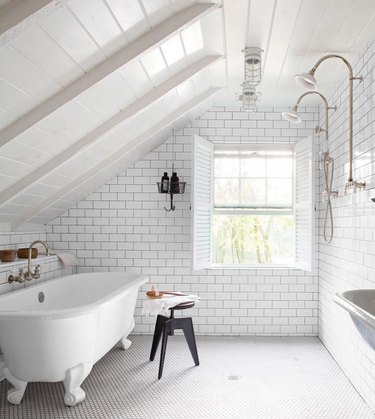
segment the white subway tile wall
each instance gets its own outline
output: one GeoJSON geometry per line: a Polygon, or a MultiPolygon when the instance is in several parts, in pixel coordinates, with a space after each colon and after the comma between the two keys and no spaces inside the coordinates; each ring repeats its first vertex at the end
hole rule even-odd
{"type": "MultiPolygon", "coordinates": [[[[291,129],[289,122],[281,120],[281,108],[267,108],[255,113],[241,112],[239,108],[214,108],[176,134],[175,143],[170,139],[83,201],[48,225],[47,241],[56,249],[65,250],[76,254],[80,262],[77,272],[100,271],[130,271],[150,275],[150,282],[157,285],[159,289],[180,291],[197,294],[201,297],[201,302],[188,313],[193,316],[196,332],[200,334],[221,335],[317,335],[318,315],[318,277],[295,269],[225,269],[191,271],[191,213],[190,208],[191,172],[191,135],[196,133],[216,143],[275,142],[295,142],[312,133],[319,117],[317,108],[301,108],[303,123],[291,129]],[[163,208],[169,206],[168,197],[157,192],[157,183],[166,169],[170,173],[173,160],[181,181],[187,181],[186,194],[175,197],[176,211],[167,213],[163,208]]],[[[137,303],[135,333],[153,333],[155,318],[142,316],[141,311],[142,299],[146,297],[142,291],[137,303]]]]}
{"type": "Polygon", "coordinates": [[[8,283],[8,278],[11,273],[15,275],[18,274],[19,269],[24,268],[25,272],[27,269],[27,259],[19,259],[14,262],[4,263],[0,263],[0,295],[15,291],[25,287],[31,286],[55,278],[73,273],[75,268],[65,267],[63,265],[56,256],[45,257],[44,255],[32,260],[32,268],[39,264],[41,265],[41,274],[40,278],[25,282],[21,284],[17,282],[8,283]]]}
{"type": "MultiPolygon", "coordinates": [[[[41,277],[37,280],[26,281],[22,284],[17,283],[9,284],[7,279],[13,270],[16,274],[20,268],[27,268],[27,260],[23,259],[17,259],[11,263],[0,263],[0,294],[6,293],[47,280],[72,273],[72,268],[65,268],[56,256],[46,258],[43,254],[42,256],[32,260],[32,267],[39,263],[41,266],[41,277]]],[[[0,232],[0,250],[5,249],[16,249],[28,247],[32,241],[37,240],[47,241],[47,235],[45,231],[36,231],[34,232],[0,232]]],[[[44,248],[40,247],[42,253],[44,253],[44,248]]],[[[40,244],[35,246],[39,248],[40,244]]]]}
{"type": "MultiPolygon", "coordinates": [[[[7,249],[16,249],[24,247],[28,247],[32,241],[37,240],[41,240],[46,241],[46,231],[36,231],[34,232],[0,232],[0,250],[7,249]]],[[[1,262],[0,265],[1,268],[1,262]]]]}
{"type": "MultiPolygon", "coordinates": [[[[369,200],[375,196],[375,189],[337,198],[333,201],[334,237],[331,244],[326,244],[322,238],[323,205],[319,203],[319,290],[320,294],[319,325],[319,336],[354,385],[375,412],[375,352],[365,343],[356,330],[347,312],[333,303],[332,298],[335,293],[350,289],[375,288],[375,204],[369,200]]],[[[374,138],[375,122],[374,92],[375,86],[374,78],[375,70],[375,44],[371,43],[354,67],[354,75],[362,74],[364,78],[363,82],[354,81],[354,179],[367,181],[367,189],[374,188],[375,160],[375,142],[374,138]]],[[[348,176],[348,85],[346,68],[342,67],[343,81],[329,100],[330,105],[338,106],[337,111],[331,113],[329,150],[335,161],[335,171],[333,188],[341,193],[348,176]]],[[[321,178],[320,190],[324,189],[321,178]]],[[[323,140],[320,147],[324,148],[323,140]]]]}

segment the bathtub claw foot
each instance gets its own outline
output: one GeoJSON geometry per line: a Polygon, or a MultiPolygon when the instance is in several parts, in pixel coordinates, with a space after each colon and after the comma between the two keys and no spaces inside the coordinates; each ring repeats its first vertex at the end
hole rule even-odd
{"type": "Polygon", "coordinates": [[[10,403],[15,404],[19,404],[21,401],[23,397],[25,390],[26,390],[27,382],[22,381],[18,379],[12,375],[7,367],[5,367],[3,372],[5,377],[10,383],[14,388],[9,390],[8,391],[7,395],[7,399],[10,403]]]}
{"type": "Polygon", "coordinates": [[[82,363],[66,371],[66,377],[63,383],[66,392],[64,397],[64,401],[66,405],[70,406],[74,406],[81,402],[85,399],[85,392],[79,387],[82,383],[89,374],[92,368],[92,364],[88,363],[82,363]]]}
{"type": "Polygon", "coordinates": [[[126,338],[128,337],[123,337],[120,341],[120,347],[124,350],[128,349],[131,346],[132,342],[128,339],[126,338]]]}

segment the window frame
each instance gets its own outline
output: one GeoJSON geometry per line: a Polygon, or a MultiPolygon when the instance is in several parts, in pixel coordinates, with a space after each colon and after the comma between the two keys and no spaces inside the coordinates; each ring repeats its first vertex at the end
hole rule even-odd
{"type": "MultiPolygon", "coordinates": [[[[214,144],[213,151],[213,173],[212,177],[213,185],[217,177],[215,175],[215,152],[218,150],[231,152],[234,158],[240,153],[236,154],[236,152],[247,151],[251,152],[271,150],[277,152],[288,151],[292,160],[292,166],[291,205],[229,205],[225,205],[215,206],[215,195],[213,186],[213,192],[212,215],[290,215],[294,215],[295,189],[295,166],[294,145],[289,143],[275,144],[268,143],[262,144],[258,143],[234,144],[214,144]]],[[[279,264],[275,263],[261,264],[247,264],[243,263],[237,264],[224,264],[214,263],[212,260],[214,242],[212,225],[213,221],[213,217],[211,217],[211,235],[210,239],[211,247],[211,267],[215,269],[261,269],[284,268],[286,269],[295,268],[295,253],[293,264],[279,264]]],[[[296,236],[296,222],[294,228],[293,235],[296,236]]],[[[268,180],[266,174],[264,179],[268,180]]],[[[266,159],[273,159],[267,156],[266,159]]],[[[279,158],[276,154],[275,158],[279,158]]]]}
{"type": "MultiPolygon", "coordinates": [[[[206,269],[274,269],[298,269],[315,274],[316,260],[315,248],[316,244],[315,229],[315,159],[316,137],[309,136],[301,139],[294,143],[252,143],[238,145],[242,147],[259,147],[263,148],[268,145],[273,148],[289,146],[293,148],[294,164],[294,180],[293,191],[294,197],[293,202],[295,225],[295,266],[262,264],[250,265],[227,265],[212,266],[212,256],[211,221],[214,209],[212,196],[213,188],[213,151],[214,143],[193,133],[192,138],[192,163],[191,214],[192,218],[191,227],[192,247],[191,258],[193,271],[198,271],[206,269]],[[202,191],[202,181],[204,186],[202,191]]],[[[232,148],[235,144],[215,144],[215,147],[232,148]]]]}

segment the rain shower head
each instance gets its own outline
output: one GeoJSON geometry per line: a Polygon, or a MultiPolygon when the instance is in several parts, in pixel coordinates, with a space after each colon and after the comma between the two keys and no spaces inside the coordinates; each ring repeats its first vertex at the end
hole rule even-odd
{"type": "Polygon", "coordinates": [[[295,75],[295,79],[298,85],[306,89],[311,91],[315,91],[318,90],[318,85],[316,80],[314,76],[313,70],[312,70],[308,73],[304,73],[295,75]]]}
{"type": "Polygon", "coordinates": [[[349,79],[349,107],[348,105],[349,111],[349,174],[345,189],[357,188],[362,190],[365,186],[365,182],[357,181],[353,180],[353,80],[362,80],[362,76],[353,77],[353,68],[346,58],[337,54],[328,54],[319,59],[314,66],[309,72],[296,75],[295,78],[297,84],[311,91],[316,91],[318,87],[314,74],[321,63],[328,59],[334,58],[342,60],[345,64],[347,66],[349,79]]]}

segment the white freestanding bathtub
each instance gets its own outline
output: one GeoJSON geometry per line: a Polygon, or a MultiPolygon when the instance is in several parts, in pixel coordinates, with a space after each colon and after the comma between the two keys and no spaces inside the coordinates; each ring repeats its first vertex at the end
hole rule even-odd
{"type": "Polygon", "coordinates": [[[123,349],[127,349],[132,343],[126,338],[134,327],[134,311],[139,287],[149,279],[132,273],[107,273],[103,272],[72,275],[25,288],[19,291],[0,296],[0,346],[4,357],[0,371],[14,388],[8,391],[7,400],[14,404],[20,404],[28,382],[52,382],[63,381],[66,393],[64,399],[66,405],[73,406],[85,399],[85,392],[79,387],[91,371],[93,365],[120,340],[123,349]]]}
{"type": "Polygon", "coordinates": [[[375,350],[375,289],[357,289],[355,290],[350,290],[338,293],[334,296],[333,300],[350,314],[355,326],[360,334],[369,345],[375,350]]]}

